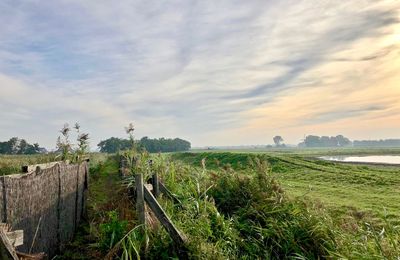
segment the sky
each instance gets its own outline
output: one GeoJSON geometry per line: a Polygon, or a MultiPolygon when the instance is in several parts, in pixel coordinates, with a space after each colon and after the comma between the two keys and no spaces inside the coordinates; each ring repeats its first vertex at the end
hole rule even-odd
{"type": "Polygon", "coordinates": [[[92,149],[100,141],[112,136],[125,137],[124,127],[133,121],[136,137],[178,137],[191,141],[192,146],[263,144],[272,143],[273,135],[281,135],[287,143],[298,143],[307,134],[326,135],[342,134],[352,139],[400,138],[400,1],[378,0],[336,1],[321,0],[237,1],[212,0],[152,1],[117,0],[67,1],[1,0],[0,6],[0,142],[16,136],[54,149],[59,131],[65,123],[80,123],[83,131],[90,133],[92,149]]]}

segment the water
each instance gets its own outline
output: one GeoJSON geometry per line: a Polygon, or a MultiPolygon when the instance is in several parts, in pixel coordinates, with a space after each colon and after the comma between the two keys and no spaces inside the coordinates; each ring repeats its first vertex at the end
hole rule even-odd
{"type": "Polygon", "coordinates": [[[379,155],[375,156],[326,156],[318,157],[325,160],[333,161],[346,162],[353,162],[372,163],[377,163],[392,164],[396,164],[400,165],[400,156],[396,155],[379,155]]]}

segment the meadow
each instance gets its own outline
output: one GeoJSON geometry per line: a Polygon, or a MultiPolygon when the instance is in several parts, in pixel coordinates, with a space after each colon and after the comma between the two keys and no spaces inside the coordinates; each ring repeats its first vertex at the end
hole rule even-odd
{"type": "MultiPolygon", "coordinates": [[[[45,154],[23,155],[0,155],[0,175],[5,175],[12,174],[21,173],[22,169],[22,166],[39,164],[57,161],[61,160],[60,155],[53,153],[45,154]]],[[[98,153],[90,153],[88,155],[92,163],[90,164],[95,165],[101,161],[104,161],[106,154],[98,153]]]]}
{"type": "MultiPolygon", "coordinates": [[[[400,154],[400,149],[290,149],[222,151],[203,151],[150,155],[145,152],[134,151],[135,163],[131,169],[132,174],[141,172],[147,180],[153,170],[157,170],[164,183],[179,201],[178,205],[162,195],[158,200],[176,226],[187,238],[186,250],[190,259],[287,259],[398,259],[400,255],[400,189],[400,167],[383,165],[347,164],[318,160],[316,156],[346,154],[350,155],[387,154],[400,154]],[[147,161],[151,157],[154,162],[153,169],[148,168],[147,161]]],[[[148,258],[167,259],[179,257],[179,252],[166,231],[154,222],[147,227],[145,235],[139,231],[134,202],[127,192],[134,182],[133,175],[121,180],[118,171],[118,156],[107,156],[103,154],[92,154],[87,222],[81,225],[74,240],[57,259],[94,259],[107,257],[111,259],[129,259],[148,258]]],[[[37,163],[51,158],[3,156],[8,159],[7,167],[16,167],[25,162],[37,163]]]]}
{"type": "Polygon", "coordinates": [[[372,216],[377,215],[381,217],[386,215],[390,218],[396,219],[400,218],[400,204],[396,201],[400,200],[400,166],[357,164],[353,164],[324,161],[315,158],[324,155],[367,155],[400,154],[400,149],[357,149],[349,148],[347,149],[282,149],[271,151],[235,151],[229,152],[225,151],[211,152],[198,151],[194,153],[181,153],[172,155],[173,159],[178,159],[195,166],[200,166],[202,158],[206,158],[207,167],[215,169],[224,165],[229,165],[237,170],[245,172],[249,158],[257,157],[267,161],[270,165],[272,174],[278,179],[287,193],[291,196],[314,200],[316,202],[321,202],[330,208],[339,212],[348,211],[359,211],[372,216]]]}

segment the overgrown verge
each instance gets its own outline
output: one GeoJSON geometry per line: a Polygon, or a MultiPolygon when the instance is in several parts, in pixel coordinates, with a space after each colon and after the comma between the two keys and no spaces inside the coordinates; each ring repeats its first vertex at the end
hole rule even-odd
{"type": "Polygon", "coordinates": [[[73,241],[67,245],[64,251],[55,259],[103,259],[107,254],[122,238],[126,233],[136,225],[136,219],[134,206],[129,198],[125,188],[122,184],[119,174],[119,162],[117,157],[110,155],[105,157],[103,153],[103,156],[98,156],[92,160],[89,177],[89,194],[87,204],[87,216],[84,222],[78,228],[73,241]]]}
{"type": "MultiPolygon", "coordinates": [[[[239,233],[242,240],[238,244],[240,257],[250,257],[282,258],[293,257],[313,259],[317,258],[380,259],[397,259],[400,255],[400,227],[396,221],[388,221],[386,214],[381,217],[364,212],[353,208],[340,213],[330,210],[317,201],[311,200],[306,197],[291,198],[286,195],[274,177],[276,173],[294,171],[300,171],[306,167],[315,168],[327,175],[327,171],[333,171],[337,180],[341,178],[340,171],[335,172],[334,164],[308,162],[291,158],[295,162],[293,166],[277,157],[267,155],[247,154],[213,153],[195,154],[186,153],[172,155],[172,157],[194,165],[204,165],[204,157],[213,170],[208,172],[212,186],[207,193],[214,199],[218,210],[234,221],[234,227],[239,233]]],[[[358,173],[360,167],[342,166],[357,174],[358,181],[368,178],[368,185],[375,178],[380,178],[374,175],[366,175],[365,169],[358,173]]]]}
{"type": "MultiPolygon", "coordinates": [[[[163,207],[176,225],[188,238],[187,248],[189,257],[193,259],[228,259],[249,258],[281,259],[290,257],[309,258],[324,258],[329,256],[335,247],[335,240],[329,226],[324,224],[325,219],[318,217],[319,212],[309,208],[303,203],[293,201],[286,197],[283,191],[271,174],[267,162],[254,161],[254,170],[246,176],[229,168],[212,171],[207,170],[205,166],[201,169],[174,162],[167,162],[161,156],[155,159],[154,167],[160,174],[167,187],[176,195],[180,201],[177,205],[165,198],[159,199],[163,207]]],[[[140,256],[152,259],[177,257],[177,251],[167,233],[161,228],[154,228],[146,230],[150,240],[145,251],[145,241],[135,231],[128,236],[140,256]]],[[[132,257],[132,254],[122,253],[122,257],[132,257]]]]}
{"type": "Polygon", "coordinates": [[[141,172],[147,179],[152,171],[157,171],[165,184],[179,201],[179,204],[161,195],[158,200],[178,229],[187,236],[187,254],[190,259],[331,259],[341,258],[346,259],[397,259],[400,255],[399,250],[400,232],[399,227],[383,220],[377,224],[366,224],[364,216],[358,216],[356,211],[345,219],[341,216],[337,218],[321,204],[299,198],[294,198],[287,195],[275,177],[277,172],[285,170],[288,165],[274,158],[266,156],[240,156],[240,164],[224,164],[219,161],[196,160],[197,167],[173,160],[161,155],[152,157],[144,151],[131,151],[131,170],[132,178],[126,179],[127,183],[122,185],[117,174],[118,166],[115,158],[110,158],[92,170],[90,187],[91,191],[89,206],[89,221],[81,230],[80,234],[62,259],[98,259],[106,256],[115,259],[164,259],[179,258],[178,249],[166,231],[153,219],[142,234],[140,227],[136,224],[134,208],[130,198],[126,197],[126,188],[134,185],[133,173],[141,172]],[[152,168],[148,163],[149,158],[153,160],[152,168]]]}

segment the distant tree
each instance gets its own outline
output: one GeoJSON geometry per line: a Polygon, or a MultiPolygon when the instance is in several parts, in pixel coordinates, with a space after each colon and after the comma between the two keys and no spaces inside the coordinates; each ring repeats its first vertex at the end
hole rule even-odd
{"type": "Polygon", "coordinates": [[[17,154],[24,154],[27,149],[28,149],[28,145],[30,145],[25,141],[27,140],[22,139],[20,140],[19,141],[17,154]]]}
{"type": "Polygon", "coordinates": [[[274,136],[273,139],[274,142],[277,147],[280,147],[282,142],[284,141],[282,137],[280,136],[274,136]]]}
{"type": "Polygon", "coordinates": [[[169,139],[164,138],[154,139],[149,139],[148,137],[144,137],[140,140],[139,144],[147,150],[147,151],[152,153],[157,152],[168,152],[185,151],[189,150],[191,146],[190,142],[187,141],[179,138],[169,139]]]}
{"type": "Polygon", "coordinates": [[[307,136],[306,137],[304,141],[305,146],[308,147],[320,147],[321,145],[320,137],[319,136],[309,135],[307,136]]]}
{"type": "Polygon", "coordinates": [[[342,147],[351,145],[353,143],[350,140],[342,135],[337,135],[336,137],[338,144],[338,146],[342,147]]]}
{"type": "Polygon", "coordinates": [[[115,153],[121,150],[123,150],[127,149],[131,146],[131,142],[129,140],[120,138],[112,137],[110,138],[109,138],[100,142],[97,146],[100,148],[100,152],[109,153],[115,153]]]}
{"type": "Polygon", "coordinates": [[[311,135],[307,135],[303,142],[298,145],[300,147],[342,147],[351,145],[352,143],[350,140],[342,135],[334,136],[320,136],[322,137],[311,135]]]}
{"type": "Polygon", "coordinates": [[[323,147],[329,147],[330,145],[330,138],[327,136],[321,136],[320,139],[320,146],[323,147]]]}
{"type": "Polygon", "coordinates": [[[355,140],[353,143],[354,147],[400,147],[400,139],[387,139],[383,140],[355,140]]]}
{"type": "Polygon", "coordinates": [[[0,154],[36,154],[45,151],[45,149],[40,147],[39,148],[39,144],[36,143],[32,145],[28,143],[25,139],[20,139],[16,137],[14,137],[5,142],[0,142],[0,154]]]}
{"type": "MultiPolygon", "coordinates": [[[[189,150],[191,146],[190,142],[179,138],[171,139],[162,138],[156,139],[151,139],[146,136],[136,143],[140,147],[146,149],[149,153],[162,152],[168,152],[185,151],[189,150]]],[[[126,139],[112,137],[101,142],[97,145],[100,149],[100,152],[114,153],[120,150],[124,150],[128,149],[131,145],[131,141],[126,139]]]]}

